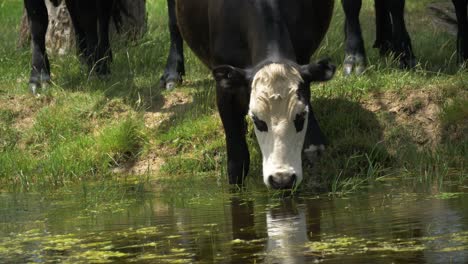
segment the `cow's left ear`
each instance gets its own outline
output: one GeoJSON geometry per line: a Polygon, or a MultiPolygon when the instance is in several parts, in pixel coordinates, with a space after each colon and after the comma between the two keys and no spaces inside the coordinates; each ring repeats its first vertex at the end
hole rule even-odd
{"type": "Polygon", "coordinates": [[[304,80],[308,82],[328,81],[329,80],[334,76],[336,70],[336,66],[331,63],[329,59],[323,59],[315,63],[309,63],[311,64],[301,66],[300,71],[301,69],[301,75],[304,80]]]}
{"type": "Polygon", "coordinates": [[[239,88],[239,86],[245,86],[249,84],[249,72],[246,70],[238,68],[228,65],[222,65],[215,67],[212,71],[214,77],[216,82],[220,87],[224,89],[239,88]]]}

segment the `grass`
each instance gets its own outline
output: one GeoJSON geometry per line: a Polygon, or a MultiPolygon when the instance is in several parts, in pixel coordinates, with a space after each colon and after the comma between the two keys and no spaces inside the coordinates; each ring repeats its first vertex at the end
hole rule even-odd
{"type": "MultiPolygon", "coordinates": [[[[165,63],[169,40],[167,29],[165,0],[148,1],[148,33],[135,43],[113,42],[114,58],[111,77],[106,82],[88,76],[74,54],[62,56],[51,54],[53,84],[45,95],[34,99],[26,90],[30,64],[30,52],[28,48],[16,48],[16,42],[22,9],[22,1],[0,0],[0,161],[0,189],[14,189],[27,190],[67,186],[83,182],[115,177],[114,169],[148,160],[155,156],[165,161],[156,176],[162,178],[172,178],[205,181],[227,182],[224,135],[215,104],[214,84],[207,69],[186,48],[186,75],[184,85],[171,92],[163,91],[158,84],[165,63]],[[178,103],[176,96],[189,99],[178,103]]],[[[411,71],[399,70],[393,58],[380,58],[378,51],[372,48],[374,36],[373,29],[373,2],[368,0],[363,3],[361,18],[368,56],[369,67],[363,76],[344,77],[339,71],[331,82],[312,86],[314,112],[329,142],[328,148],[318,164],[312,167],[305,165],[306,179],[301,188],[344,192],[357,190],[361,185],[390,176],[416,180],[442,182],[454,178],[461,182],[466,180],[466,166],[468,147],[468,75],[466,69],[459,69],[455,61],[455,38],[433,24],[425,5],[432,0],[407,2],[407,24],[419,64],[411,71]]],[[[328,56],[339,66],[343,58],[343,14],[338,0],[334,16],[327,36],[312,60],[328,56]]],[[[261,171],[261,156],[250,124],[248,139],[251,155],[251,170],[246,186],[262,186],[261,171]]]]}

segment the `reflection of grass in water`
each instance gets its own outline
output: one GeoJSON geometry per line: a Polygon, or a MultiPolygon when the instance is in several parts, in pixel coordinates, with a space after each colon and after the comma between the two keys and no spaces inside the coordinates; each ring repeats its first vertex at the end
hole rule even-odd
{"type": "Polygon", "coordinates": [[[434,198],[443,200],[450,199],[459,198],[461,196],[466,195],[466,193],[457,192],[455,193],[451,193],[443,192],[436,195],[434,195],[434,198]]]}
{"type": "Polygon", "coordinates": [[[349,237],[325,238],[320,241],[310,242],[306,245],[309,250],[309,254],[327,256],[364,254],[373,253],[384,253],[415,252],[429,250],[432,252],[451,252],[468,250],[468,232],[464,231],[445,235],[405,239],[395,239],[391,240],[379,239],[369,239],[354,237],[349,237]]]}
{"type": "Polygon", "coordinates": [[[163,233],[158,231],[153,227],[143,227],[135,229],[131,228],[120,232],[106,232],[82,234],[75,234],[55,235],[43,232],[37,229],[20,234],[0,239],[0,255],[3,261],[23,261],[27,262],[40,259],[46,262],[60,261],[60,263],[101,263],[126,259],[134,259],[141,260],[156,259],[164,263],[175,263],[173,262],[189,263],[191,258],[191,253],[186,252],[185,248],[179,248],[177,242],[170,243],[169,240],[176,240],[176,238],[165,238],[163,233]],[[146,241],[148,242],[137,244],[131,244],[135,241],[146,241]],[[153,253],[146,253],[149,249],[153,253]]]}
{"type": "MultiPolygon", "coordinates": [[[[59,260],[63,263],[70,263],[77,262],[82,263],[127,260],[148,260],[153,259],[162,263],[175,262],[188,263],[193,261],[193,254],[187,247],[179,244],[178,239],[195,239],[190,237],[183,238],[166,236],[163,230],[157,230],[152,227],[142,227],[140,228],[131,228],[118,232],[106,232],[79,234],[52,235],[36,229],[9,237],[5,237],[0,240],[0,252],[2,260],[29,261],[33,259],[41,259],[46,262],[59,260]]],[[[385,240],[384,238],[370,239],[355,237],[345,237],[325,238],[321,241],[310,242],[305,245],[308,250],[307,255],[330,257],[334,256],[368,254],[392,254],[418,252],[426,250],[437,253],[463,252],[468,249],[468,231],[443,235],[417,238],[385,240]]],[[[265,239],[259,239],[250,241],[234,240],[223,246],[230,247],[232,246],[245,248],[256,247],[263,247],[265,239]]],[[[218,248],[223,245],[211,245],[218,248]]]]}

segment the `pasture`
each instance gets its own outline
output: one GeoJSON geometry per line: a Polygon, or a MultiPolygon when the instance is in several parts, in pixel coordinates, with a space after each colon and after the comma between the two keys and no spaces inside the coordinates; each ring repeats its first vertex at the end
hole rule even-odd
{"type": "MultiPolygon", "coordinates": [[[[224,135],[215,104],[215,87],[209,72],[186,47],[186,74],[183,85],[170,92],[159,88],[158,82],[163,71],[169,46],[165,0],[147,1],[148,33],[141,39],[132,43],[113,41],[114,61],[111,66],[112,76],[104,81],[88,75],[74,54],[61,56],[50,54],[53,83],[47,91],[38,98],[33,98],[27,89],[30,64],[30,49],[16,47],[19,22],[22,12],[22,0],[0,0],[0,175],[0,190],[32,190],[70,186],[78,182],[108,179],[136,179],[142,181],[151,181],[171,178],[192,183],[199,180],[226,183],[224,135]]],[[[339,2],[335,3],[335,13],[327,36],[313,60],[328,56],[338,67],[337,76],[330,82],[312,85],[312,106],[329,144],[319,163],[312,166],[305,164],[305,180],[300,188],[345,193],[372,182],[396,179],[404,179],[419,184],[443,186],[447,182],[463,185],[468,175],[466,168],[468,145],[468,72],[456,64],[456,38],[433,21],[426,7],[430,0],[407,1],[407,25],[418,62],[416,68],[410,71],[400,70],[392,58],[380,58],[377,50],[371,48],[374,39],[373,2],[366,0],[361,13],[361,21],[369,59],[369,67],[363,75],[346,77],[342,75],[343,47],[343,14],[339,2]]],[[[261,186],[261,156],[251,128],[248,136],[252,162],[246,187],[261,186]]]]}

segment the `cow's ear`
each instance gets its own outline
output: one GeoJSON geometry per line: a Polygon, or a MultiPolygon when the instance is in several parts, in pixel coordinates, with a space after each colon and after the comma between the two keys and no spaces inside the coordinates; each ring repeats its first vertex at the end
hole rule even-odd
{"type": "Polygon", "coordinates": [[[315,63],[309,63],[311,64],[301,66],[301,75],[305,81],[310,82],[327,81],[331,79],[334,75],[336,70],[336,66],[331,63],[329,59],[323,59],[315,63]]]}
{"type": "Polygon", "coordinates": [[[213,75],[218,86],[224,89],[238,88],[240,86],[244,86],[248,85],[249,81],[249,72],[246,70],[238,68],[228,65],[222,65],[215,67],[212,71],[213,75]]]}

